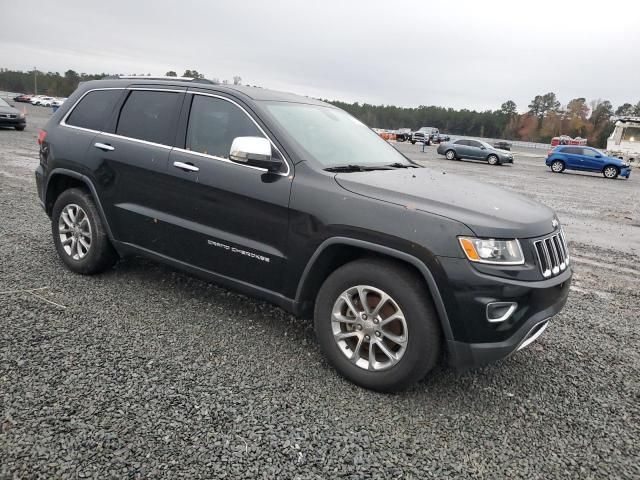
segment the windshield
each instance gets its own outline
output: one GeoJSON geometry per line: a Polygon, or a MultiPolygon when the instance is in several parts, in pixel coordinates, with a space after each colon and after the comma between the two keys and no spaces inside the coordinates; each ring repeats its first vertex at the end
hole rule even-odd
{"type": "Polygon", "coordinates": [[[0,107],[9,107],[9,104],[7,102],[0,98],[0,107]]]}
{"type": "Polygon", "coordinates": [[[266,104],[267,110],[281,126],[299,145],[309,157],[325,167],[344,165],[382,166],[397,163],[410,166],[410,162],[393,147],[362,123],[342,110],[325,106],[293,103],[275,102],[266,104]]]}

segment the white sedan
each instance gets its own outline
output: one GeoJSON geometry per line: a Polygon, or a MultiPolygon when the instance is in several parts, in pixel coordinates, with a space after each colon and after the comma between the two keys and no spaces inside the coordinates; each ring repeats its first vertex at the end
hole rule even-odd
{"type": "Polygon", "coordinates": [[[50,107],[55,99],[53,97],[43,96],[35,96],[37,97],[32,97],[31,102],[32,105],[38,105],[48,107],[50,107]]]}

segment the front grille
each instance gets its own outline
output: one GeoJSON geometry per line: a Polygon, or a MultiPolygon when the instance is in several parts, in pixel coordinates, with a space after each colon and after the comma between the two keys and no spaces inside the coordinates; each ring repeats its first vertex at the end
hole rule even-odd
{"type": "Polygon", "coordinates": [[[543,239],[535,241],[534,245],[537,255],[539,264],[543,277],[547,278],[553,276],[557,275],[567,269],[569,265],[569,253],[563,231],[561,230],[556,233],[543,239]]]}
{"type": "Polygon", "coordinates": [[[17,115],[15,114],[0,114],[0,118],[13,119],[17,118],[17,115]]]}

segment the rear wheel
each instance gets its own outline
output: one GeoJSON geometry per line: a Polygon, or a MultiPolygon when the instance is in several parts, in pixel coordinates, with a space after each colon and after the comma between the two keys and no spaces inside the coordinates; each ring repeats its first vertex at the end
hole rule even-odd
{"type": "Polygon", "coordinates": [[[412,140],[410,141],[413,146],[416,142],[415,140],[414,140],[412,140]]]}
{"type": "Polygon", "coordinates": [[[556,160],[552,162],[551,166],[551,170],[555,173],[560,173],[564,171],[565,169],[565,163],[559,160],[556,160]]]}
{"type": "Polygon", "coordinates": [[[445,157],[449,160],[454,160],[456,157],[455,151],[453,150],[447,150],[445,153],[445,157]]]}
{"type": "Polygon", "coordinates": [[[499,162],[499,160],[497,156],[492,154],[493,155],[489,155],[487,159],[489,165],[497,165],[499,162]]]}
{"type": "Polygon", "coordinates": [[[111,244],[97,209],[90,195],[84,190],[75,188],[64,191],[57,199],[52,210],[52,232],[57,252],[61,259],[70,270],[82,274],[95,274],[113,266],[118,259],[118,255],[111,244]]]}
{"type": "Polygon", "coordinates": [[[617,167],[613,166],[609,165],[611,166],[606,166],[603,170],[603,174],[606,178],[613,179],[617,178],[619,174],[619,171],[617,167]]]}
{"type": "Polygon", "coordinates": [[[438,359],[440,348],[440,330],[438,318],[425,290],[426,286],[417,274],[394,262],[383,260],[358,260],[343,266],[329,276],[318,293],[314,315],[316,336],[327,358],[340,374],[362,387],[380,391],[395,391],[403,389],[425,376],[433,367],[438,359]]]}

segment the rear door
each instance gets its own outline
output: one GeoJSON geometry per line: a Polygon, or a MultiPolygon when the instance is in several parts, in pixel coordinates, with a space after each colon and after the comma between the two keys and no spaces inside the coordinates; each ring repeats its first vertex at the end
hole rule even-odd
{"type": "Polygon", "coordinates": [[[566,163],[566,167],[570,169],[580,170],[584,170],[584,162],[582,154],[582,147],[572,147],[563,147],[562,152],[565,156],[566,163]]]}
{"type": "Polygon", "coordinates": [[[167,208],[166,190],[170,185],[169,178],[166,174],[168,158],[176,135],[176,127],[185,89],[160,89],[133,88],[128,90],[121,107],[116,113],[108,130],[100,133],[93,139],[89,152],[100,166],[97,173],[103,186],[102,199],[113,234],[117,240],[159,253],[164,253],[162,225],[158,220],[167,208]]]}
{"type": "MultiPolygon", "coordinates": [[[[284,161],[282,171],[276,174],[268,173],[262,169],[229,161],[229,151],[234,138],[244,136],[268,137],[260,125],[239,102],[224,95],[192,92],[185,101],[184,135],[170,155],[168,171],[171,179],[165,193],[169,208],[167,212],[169,255],[189,264],[274,291],[280,291],[282,281],[281,274],[286,254],[289,197],[293,176],[292,168],[284,161]]],[[[272,142],[272,153],[283,158],[272,142]]]]}
{"type": "Polygon", "coordinates": [[[463,158],[470,158],[470,152],[469,141],[467,140],[457,140],[454,144],[456,147],[456,153],[458,157],[463,158]]]}

